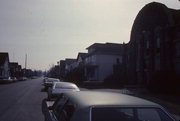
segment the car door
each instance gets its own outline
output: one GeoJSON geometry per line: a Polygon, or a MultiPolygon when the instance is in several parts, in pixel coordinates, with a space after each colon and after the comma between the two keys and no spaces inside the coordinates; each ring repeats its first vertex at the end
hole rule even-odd
{"type": "Polygon", "coordinates": [[[71,118],[75,110],[75,105],[68,99],[64,97],[57,105],[54,110],[54,114],[55,114],[57,120],[60,121],[70,121],[71,118]]]}

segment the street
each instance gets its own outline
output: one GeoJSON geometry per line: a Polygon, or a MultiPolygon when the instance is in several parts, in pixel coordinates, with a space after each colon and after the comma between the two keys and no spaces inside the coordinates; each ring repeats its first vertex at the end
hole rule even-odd
{"type": "MultiPolygon", "coordinates": [[[[41,110],[42,100],[47,97],[47,93],[40,90],[44,89],[43,88],[42,83],[43,78],[39,78],[37,79],[32,79],[25,81],[18,82],[9,84],[1,84],[0,87],[0,121],[44,121],[44,117],[41,110]]],[[[95,89],[91,91],[104,91],[121,93],[126,94],[133,94],[134,91],[132,91],[125,89],[113,90],[115,89],[95,89]]],[[[80,88],[81,92],[82,90],[86,90],[88,89],[82,88],[80,88]]],[[[180,117],[176,115],[177,119],[180,119],[180,117]]]]}
{"type": "Polygon", "coordinates": [[[44,117],[41,110],[41,103],[43,99],[47,96],[45,92],[41,92],[41,89],[44,87],[40,84],[42,84],[42,78],[38,78],[40,79],[33,79],[20,82],[12,83],[10,84],[0,85],[0,121],[44,121],[44,117]]]}

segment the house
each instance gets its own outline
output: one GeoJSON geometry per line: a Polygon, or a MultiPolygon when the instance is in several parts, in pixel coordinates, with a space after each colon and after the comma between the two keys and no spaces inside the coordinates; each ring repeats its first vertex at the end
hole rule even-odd
{"type": "Polygon", "coordinates": [[[18,67],[18,73],[17,78],[23,77],[23,75],[22,66],[20,65],[18,65],[17,69],[18,67]]]}
{"type": "Polygon", "coordinates": [[[59,62],[60,66],[59,64],[60,68],[59,66],[60,70],[60,79],[63,79],[65,76],[65,60],[60,60],[60,64],[59,62]]]}
{"type": "Polygon", "coordinates": [[[113,74],[114,66],[114,65],[118,64],[122,64],[123,56],[122,49],[123,51],[123,44],[111,43],[94,43],[94,44],[90,46],[87,48],[88,52],[88,53],[85,59],[85,76],[87,81],[103,81],[104,79],[112,74],[113,74]]]}
{"type": "Polygon", "coordinates": [[[77,65],[76,63],[76,59],[67,58],[66,60],[65,58],[65,75],[69,72],[73,70],[77,65]]]}
{"type": "Polygon", "coordinates": [[[85,63],[85,58],[87,57],[87,53],[78,53],[77,60],[77,67],[79,68],[83,68],[85,63]]]}
{"type": "Polygon", "coordinates": [[[11,77],[15,77],[18,78],[19,76],[19,70],[20,72],[19,67],[17,62],[11,62],[9,63],[10,67],[10,71],[11,77]]]}
{"type": "Polygon", "coordinates": [[[10,76],[9,65],[9,57],[8,53],[2,53],[1,51],[0,56],[0,79],[7,78],[10,76]]]}

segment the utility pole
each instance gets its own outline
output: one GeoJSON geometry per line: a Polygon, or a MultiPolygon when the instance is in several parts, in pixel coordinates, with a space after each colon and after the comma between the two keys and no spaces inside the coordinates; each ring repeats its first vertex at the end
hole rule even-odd
{"type": "Polygon", "coordinates": [[[26,74],[27,62],[27,54],[25,54],[25,67],[23,72],[23,76],[28,76],[26,74]]]}
{"type": "Polygon", "coordinates": [[[14,55],[14,51],[13,54],[13,60],[15,63],[14,55]]]}
{"type": "Polygon", "coordinates": [[[27,53],[25,56],[25,70],[27,67],[27,53]]]}

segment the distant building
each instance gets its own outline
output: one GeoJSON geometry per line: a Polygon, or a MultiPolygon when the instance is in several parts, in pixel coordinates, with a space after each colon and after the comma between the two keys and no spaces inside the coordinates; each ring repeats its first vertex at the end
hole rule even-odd
{"type": "Polygon", "coordinates": [[[85,58],[86,58],[88,54],[86,53],[78,53],[77,60],[77,67],[82,68],[84,68],[85,64],[85,58]]]}
{"type": "Polygon", "coordinates": [[[60,66],[59,64],[60,68],[60,79],[64,79],[65,75],[65,60],[60,60],[60,64],[59,62],[60,66]]]}
{"type": "Polygon", "coordinates": [[[162,72],[171,72],[176,74],[180,74],[180,10],[176,10],[168,8],[164,5],[160,3],[152,2],[143,7],[138,14],[134,22],[131,33],[131,38],[129,43],[128,44],[126,63],[127,63],[127,69],[128,79],[129,83],[133,84],[144,85],[148,85],[152,79],[153,75],[157,73],[157,72],[161,73],[162,72]]]}
{"type": "MultiPolygon", "coordinates": [[[[86,81],[102,81],[109,76],[113,74],[119,75],[119,77],[125,79],[123,84],[128,85],[136,85],[144,87],[150,85],[153,81],[154,76],[157,80],[157,75],[168,74],[177,75],[178,79],[180,76],[180,10],[176,10],[168,8],[164,5],[156,2],[152,2],[143,7],[139,12],[135,19],[132,27],[130,40],[129,43],[118,44],[116,43],[95,43],[87,48],[88,52],[87,54],[83,53],[79,53],[77,59],[66,59],[62,67],[65,68],[65,75],[76,67],[84,66],[84,75],[86,81]]],[[[162,83],[167,82],[163,80],[162,83]]]]}
{"type": "Polygon", "coordinates": [[[21,65],[18,65],[18,77],[17,75],[18,78],[23,77],[23,73],[21,65]]]}
{"type": "Polygon", "coordinates": [[[9,65],[9,57],[8,53],[2,53],[1,51],[0,56],[0,78],[8,78],[10,76],[9,65]]]}
{"type": "Polygon", "coordinates": [[[10,62],[10,71],[11,77],[17,77],[15,78],[19,77],[19,70],[20,72],[19,67],[17,62],[10,62]]]}
{"type": "Polygon", "coordinates": [[[85,76],[87,81],[102,81],[108,76],[112,74],[113,74],[114,66],[114,65],[118,64],[122,64],[123,54],[121,53],[123,48],[123,44],[109,43],[101,44],[103,43],[95,43],[87,48],[88,52],[88,53],[85,59],[85,76]]]}
{"type": "Polygon", "coordinates": [[[67,58],[66,60],[65,58],[65,75],[76,67],[76,59],[67,58]]]}

